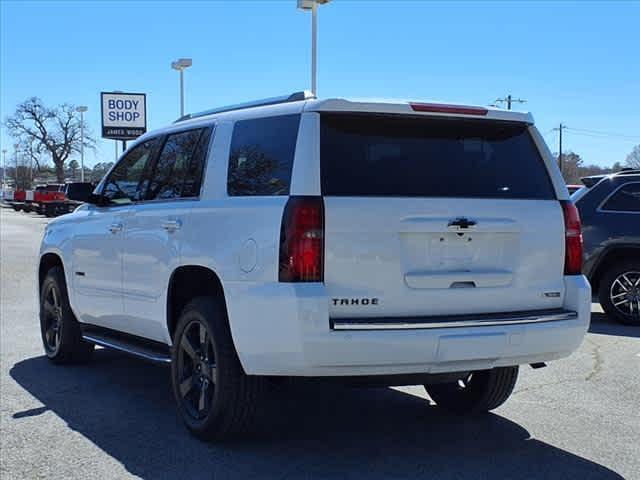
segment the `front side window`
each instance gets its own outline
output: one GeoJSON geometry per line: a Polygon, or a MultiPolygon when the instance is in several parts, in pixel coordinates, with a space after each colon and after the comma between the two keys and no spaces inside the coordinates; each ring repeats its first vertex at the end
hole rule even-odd
{"type": "Polygon", "coordinates": [[[106,180],[102,193],[103,197],[111,204],[126,204],[138,201],[143,200],[146,193],[149,182],[148,178],[149,169],[158,145],[158,138],[151,139],[136,146],[119,162],[106,180]]]}
{"type": "Polygon", "coordinates": [[[229,196],[283,195],[288,195],[290,186],[292,168],[300,119],[300,115],[285,115],[281,116],[238,121],[235,123],[230,152],[227,186],[229,196]]]}
{"type": "Polygon", "coordinates": [[[606,202],[602,208],[602,210],[608,211],[631,212],[640,212],[640,183],[628,183],[617,190],[606,202]]]}
{"type": "Polygon", "coordinates": [[[205,129],[199,129],[176,133],[168,136],[160,153],[152,174],[149,189],[146,198],[150,200],[163,200],[184,197],[191,197],[199,195],[203,164],[204,150],[201,146],[205,129]]]}

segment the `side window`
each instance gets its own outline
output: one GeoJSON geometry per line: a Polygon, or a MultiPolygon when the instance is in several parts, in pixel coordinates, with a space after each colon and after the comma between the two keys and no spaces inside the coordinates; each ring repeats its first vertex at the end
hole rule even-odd
{"type": "Polygon", "coordinates": [[[202,132],[196,153],[194,156],[187,169],[181,195],[183,198],[196,197],[200,195],[204,169],[206,162],[210,140],[212,132],[212,128],[207,128],[202,132]]]}
{"type": "Polygon", "coordinates": [[[149,183],[148,176],[149,167],[158,146],[158,138],[151,139],[137,146],[126,155],[116,166],[107,179],[102,190],[102,195],[108,199],[112,204],[125,204],[141,200],[143,199],[149,183]]]}
{"type": "MultiPolygon", "coordinates": [[[[170,199],[194,195],[183,195],[183,186],[187,178],[187,173],[190,172],[192,163],[197,162],[196,158],[199,154],[199,145],[204,129],[196,129],[172,134],[168,136],[161,151],[153,171],[149,190],[146,198],[150,200],[159,199],[170,199]]],[[[192,178],[191,183],[195,183],[192,178]]]]}
{"type": "Polygon", "coordinates": [[[300,115],[286,115],[282,116],[239,121],[235,123],[231,144],[228,173],[227,188],[228,196],[284,195],[288,195],[290,186],[292,168],[300,119],[300,115]]]}
{"type": "Polygon", "coordinates": [[[612,197],[608,199],[602,209],[606,211],[640,212],[640,183],[629,183],[620,188],[612,197]]]}

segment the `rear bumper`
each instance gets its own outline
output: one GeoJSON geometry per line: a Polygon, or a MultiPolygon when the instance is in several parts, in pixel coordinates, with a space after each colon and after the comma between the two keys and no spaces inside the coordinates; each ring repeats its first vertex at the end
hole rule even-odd
{"type": "Polygon", "coordinates": [[[585,276],[566,276],[565,281],[565,297],[561,311],[531,312],[497,318],[483,315],[467,319],[474,324],[438,325],[428,321],[429,326],[395,328],[387,323],[384,328],[356,328],[351,321],[348,328],[330,328],[327,297],[322,284],[283,284],[255,285],[242,282],[224,285],[233,339],[243,367],[248,374],[263,375],[322,376],[384,375],[465,371],[548,361],[568,356],[580,345],[589,326],[591,303],[591,289],[585,276]]]}

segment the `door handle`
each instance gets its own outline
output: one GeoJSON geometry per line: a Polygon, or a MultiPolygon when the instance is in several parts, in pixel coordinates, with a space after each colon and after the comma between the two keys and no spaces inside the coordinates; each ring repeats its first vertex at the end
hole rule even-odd
{"type": "Polygon", "coordinates": [[[114,234],[121,232],[123,228],[123,224],[121,223],[114,223],[109,226],[109,231],[114,234]]]}
{"type": "Polygon", "coordinates": [[[168,220],[163,223],[162,226],[164,229],[171,233],[181,228],[182,224],[180,220],[168,220]]]}

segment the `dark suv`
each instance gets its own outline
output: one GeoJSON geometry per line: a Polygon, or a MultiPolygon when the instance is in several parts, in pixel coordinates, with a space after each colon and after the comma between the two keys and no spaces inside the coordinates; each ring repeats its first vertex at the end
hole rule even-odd
{"type": "Polygon", "coordinates": [[[587,177],[582,179],[585,187],[575,193],[572,197],[579,211],[582,220],[584,240],[584,272],[590,280],[594,292],[598,292],[600,302],[605,312],[611,317],[625,324],[640,325],[640,170],[624,170],[612,175],[587,177]]]}

